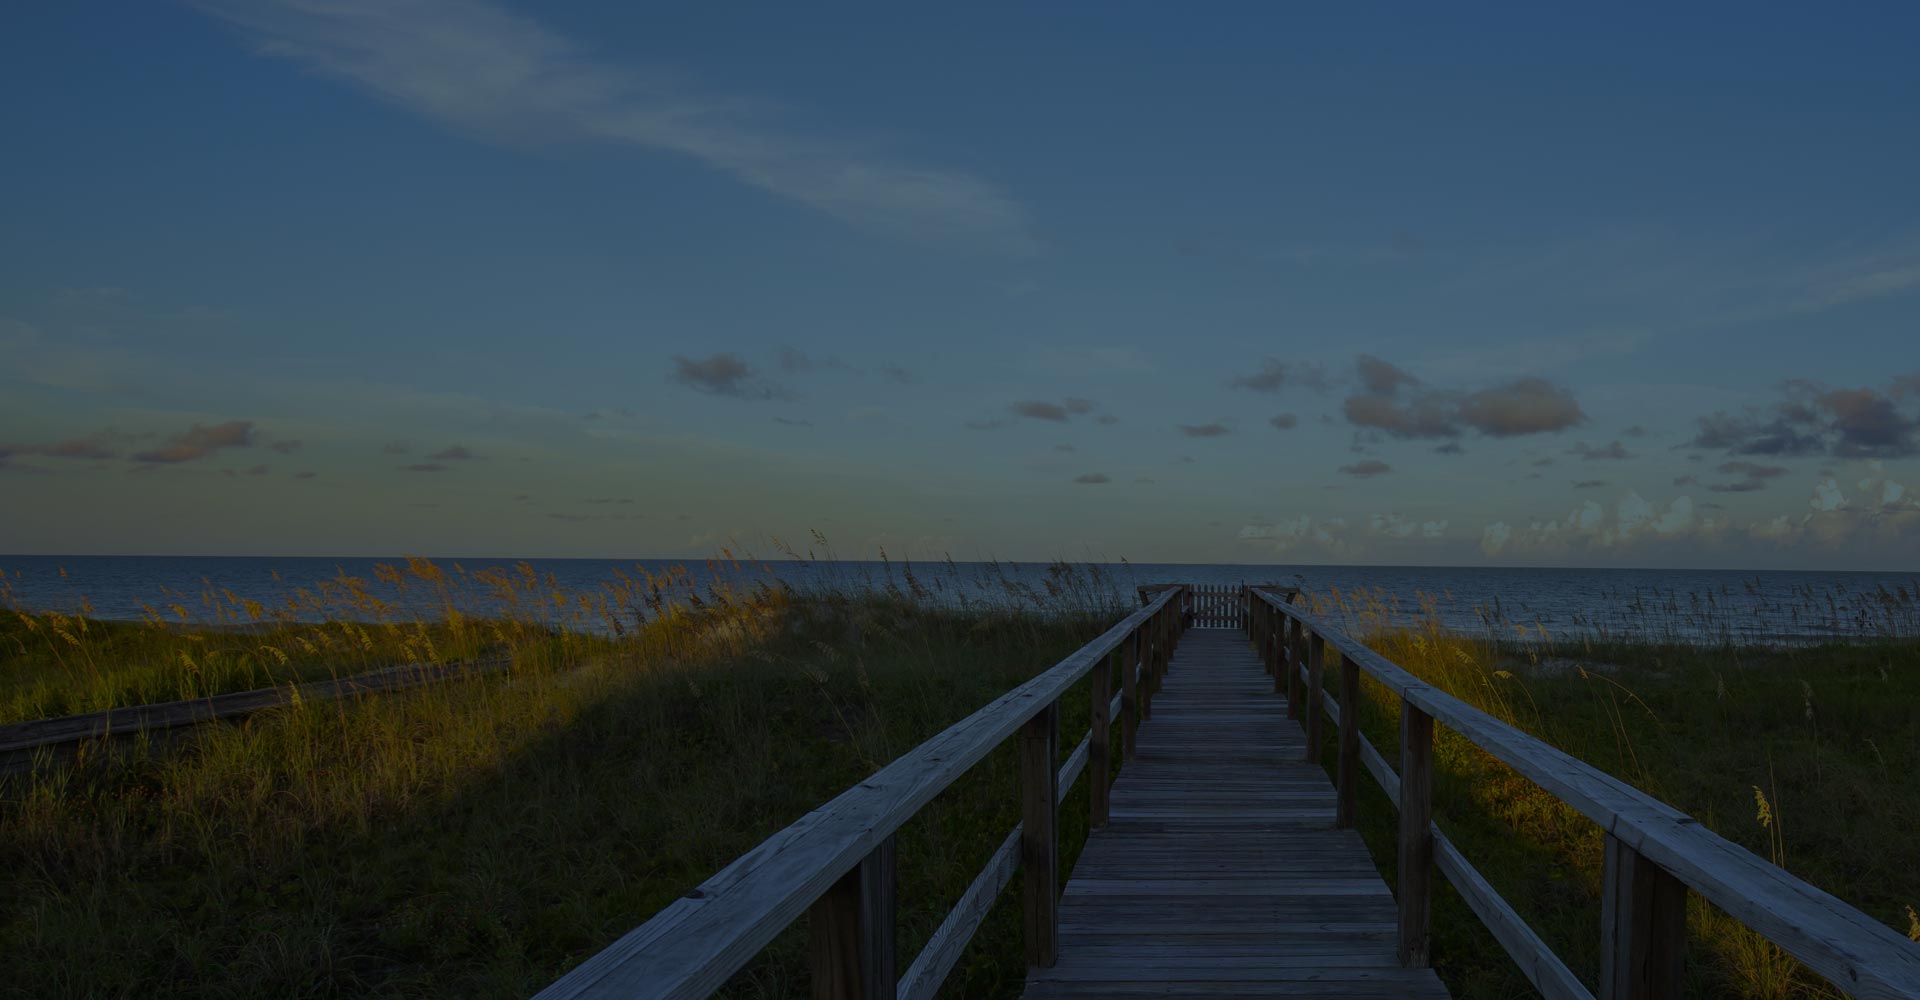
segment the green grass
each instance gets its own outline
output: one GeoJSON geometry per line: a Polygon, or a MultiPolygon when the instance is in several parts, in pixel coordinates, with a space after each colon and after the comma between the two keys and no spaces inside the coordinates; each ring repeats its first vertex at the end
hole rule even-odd
{"type": "MultiPolygon", "coordinates": [[[[738,616],[710,615],[702,631],[683,626],[672,657],[650,639],[629,656],[608,655],[347,703],[308,704],[236,725],[203,728],[184,747],[97,754],[86,768],[0,785],[0,996],[527,996],[802,814],[1100,633],[1114,616],[1071,606],[1053,615],[938,607],[910,596],[804,599],[768,592],[738,616]]],[[[1018,819],[1017,766],[1007,746],[980,764],[900,831],[901,953],[912,955],[1018,819]]],[[[966,995],[1002,994],[1020,982],[1018,909],[1002,904],[951,980],[966,995]]],[[[788,996],[805,994],[804,920],[735,977],[729,996],[788,996]]],[[[1089,718],[1084,684],[1063,702],[1062,759],[1089,718]]],[[[1085,833],[1084,789],[1063,813],[1063,856],[1070,861],[1085,833]]]]}
{"type": "MultiPolygon", "coordinates": [[[[753,588],[714,591],[676,613],[617,596],[573,614],[603,627],[537,630],[536,602],[556,603],[547,583],[527,582],[508,606],[452,601],[470,635],[521,624],[513,671],[352,702],[313,703],[195,732],[183,745],[94,752],[79,768],[0,786],[0,997],[527,996],[815,806],[1081,645],[1115,619],[1092,582],[1064,571],[1008,608],[946,606],[921,582],[858,597],[753,588]]],[[[1356,628],[1394,661],[1662,798],[1903,931],[1919,895],[1910,840],[1920,818],[1920,661],[1911,642],[1768,652],[1672,646],[1512,646],[1361,618],[1356,628]],[[1766,829],[1754,820],[1757,785],[1779,822],[1766,829]]],[[[1599,830],[1443,730],[1437,754],[1436,815],[1466,855],[1590,983],[1597,967],[1599,830]]],[[[899,831],[899,954],[908,962],[1018,819],[1017,765],[1009,745],[988,757],[899,831]]],[[[1697,907],[1691,968],[1702,996],[1813,996],[1820,988],[1747,932],[1697,907]]],[[[1525,980],[1442,880],[1435,912],[1435,963],[1458,997],[1530,996],[1525,980]]],[[[949,996],[1017,996],[1022,970],[1017,876],[949,980],[949,996]]],[[[86,625],[101,663],[145,650],[154,685],[180,684],[169,653],[234,640],[234,623],[212,620],[183,627],[86,625]]],[[[784,998],[808,993],[803,919],[737,975],[725,995],[784,998]]],[[[0,677],[49,683],[89,676],[54,661],[37,643],[75,643],[33,632],[0,655],[0,677]]],[[[1362,781],[1361,830],[1391,878],[1394,815],[1376,789],[1362,781]]],[[[1393,759],[1395,708],[1375,686],[1362,715],[1371,739],[1393,759]]],[[[1085,836],[1085,785],[1062,812],[1063,879],[1085,836]]],[[[1062,701],[1063,760],[1089,718],[1084,681],[1062,701]]]]}
{"type": "MultiPolygon", "coordinates": [[[[1920,935],[1909,907],[1920,903],[1913,839],[1920,816],[1920,642],[1892,641],[1787,649],[1620,644],[1501,647],[1428,629],[1375,628],[1365,632],[1370,645],[1412,672],[1697,817],[1710,828],[1904,932],[1920,935]],[[1759,799],[1765,798],[1769,819],[1761,823],[1759,799]]],[[[1439,823],[1476,867],[1589,986],[1597,982],[1602,834],[1596,825],[1442,727],[1436,737],[1435,811],[1439,823]]],[[[1691,995],[1737,997],[1821,997],[1841,995],[1753,932],[1695,897],[1689,909],[1691,995]]],[[[1530,997],[1535,992],[1458,896],[1439,879],[1433,919],[1435,965],[1457,996],[1530,997]]],[[[1369,778],[1362,781],[1359,826],[1384,873],[1393,876],[1397,814],[1369,778]]],[[[1397,700],[1370,681],[1363,685],[1363,731],[1390,761],[1397,761],[1397,700]]],[[[1331,739],[1324,765],[1335,767],[1331,739]]]]}

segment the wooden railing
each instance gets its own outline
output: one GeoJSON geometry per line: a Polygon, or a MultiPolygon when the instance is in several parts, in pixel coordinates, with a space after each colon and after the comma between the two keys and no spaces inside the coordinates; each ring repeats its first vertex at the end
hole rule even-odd
{"type": "Polygon", "coordinates": [[[1050,669],[1017,687],[784,829],[543,990],[538,998],[691,998],[709,995],[804,913],[809,929],[813,997],[834,1000],[922,1000],[933,996],[1017,868],[1025,868],[1023,910],[1026,959],[1030,966],[1052,967],[1058,950],[1058,804],[1084,771],[1088,778],[1092,826],[1104,825],[1108,814],[1112,719],[1119,717],[1123,755],[1132,757],[1137,722],[1150,715],[1151,701],[1185,624],[1183,587],[1156,588],[1141,608],[1050,669]],[[903,975],[895,957],[895,831],[939,793],[1017,732],[1023,821],[1008,835],[903,975]],[[1091,726],[1078,747],[1058,770],[1059,700],[1077,681],[1091,676],[1091,726]]]}
{"type": "Polygon", "coordinates": [[[1849,905],[1706,829],[1696,819],[1426,683],[1293,603],[1293,595],[1250,587],[1242,593],[1249,633],[1277,684],[1287,690],[1290,716],[1305,719],[1307,760],[1320,761],[1323,717],[1338,727],[1336,823],[1354,823],[1357,776],[1364,765],[1398,809],[1399,956],[1406,966],[1428,964],[1431,870],[1438,867],[1541,993],[1552,1000],[1594,996],[1432,822],[1433,730],[1437,721],[1603,827],[1604,836],[1599,996],[1604,1000],[1680,997],[1684,991],[1683,962],[1689,889],[1764,936],[1845,992],[1857,998],[1920,997],[1920,946],[1849,905]],[[1400,699],[1400,766],[1397,774],[1359,730],[1360,674],[1365,673],[1400,699]],[[1329,646],[1337,669],[1338,700],[1325,695],[1329,646]]]}

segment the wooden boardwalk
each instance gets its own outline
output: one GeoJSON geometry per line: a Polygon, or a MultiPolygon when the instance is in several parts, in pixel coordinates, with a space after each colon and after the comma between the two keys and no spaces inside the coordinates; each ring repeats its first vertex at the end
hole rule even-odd
{"type": "Polygon", "coordinates": [[[1432,686],[1313,613],[1293,587],[1166,584],[1141,586],[1141,607],[1067,657],[885,766],[760,844],[549,985],[536,1000],[697,1000],[719,990],[784,930],[804,920],[815,1000],[934,1000],[1017,871],[1029,997],[1446,998],[1430,963],[1433,876],[1443,876],[1534,987],[1551,1000],[1681,1000],[1688,984],[1685,955],[1688,900],[1697,894],[1859,1000],[1920,999],[1920,947],[1896,930],[1713,833],[1692,817],[1432,686]],[[1604,842],[1597,990],[1576,976],[1432,821],[1433,742],[1441,725],[1599,826],[1604,842]],[[1021,818],[904,970],[897,951],[897,830],[998,746],[1018,749],[1021,818]],[[1335,823],[1353,813],[1362,776],[1370,775],[1397,813],[1397,898],[1389,893],[1358,834],[1335,823]],[[1063,894],[1058,892],[1059,804],[1078,785],[1096,822],[1063,894]],[[1385,691],[1399,717],[1397,770],[1360,731],[1363,677],[1385,691]],[[1072,693],[1092,700],[1086,739],[1060,766],[1061,702],[1072,693]],[[1336,782],[1304,758],[1307,739],[1274,686],[1287,687],[1310,728],[1334,747],[1336,782]],[[1117,781],[1109,783],[1112,761],[1130,747],[1117,781]],[[1111,742],[1109,719],[1120,720],[1121,741],[1111,742]]]}
{"type": "Polygon", "coordinates": [[[1178,644],[1149,718],[1138,729],[1137,753],[1112,788],[1110,824],[1092,833],[1060,901],[1058,963],[1030,971],[1025,997],[1447,997],[1431,969],[1402,969],[1396,957],[1396,904],[1356,830],[1334,828],[1335,789],[1319,765],[1303,761],[1305,738],[1240,628],[1195,628],[1178,644]]]}

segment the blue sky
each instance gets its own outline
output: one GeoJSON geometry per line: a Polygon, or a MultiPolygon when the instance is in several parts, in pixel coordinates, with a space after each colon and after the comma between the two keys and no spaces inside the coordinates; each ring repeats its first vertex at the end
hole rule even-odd
{"type": "Polygon", "coordinates": [[[11,14],[0,51],[0,399],[0,552],[692,556],[825,534],[842,555],[1288,562],[1914,568],[1920,552],[1920,62],[1912,7],[1850,8],[1845,18],[1748,6],[1601,9],[1215,6],[844,8],[416,2],[37,5],[11,14]]]}

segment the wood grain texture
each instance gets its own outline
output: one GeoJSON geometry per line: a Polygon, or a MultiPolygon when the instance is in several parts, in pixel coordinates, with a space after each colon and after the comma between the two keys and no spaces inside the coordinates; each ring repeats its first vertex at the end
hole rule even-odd
{"type": "Polygon", "coordinates": [[[1258,655],[1239,630],[1197,628],[1180,639],[1154,719],[1138,730],[1136,756],[1113,785],[1108,825],[1091,833],[1060,902],[1060,951],[1052,969],[1030,969],[1026,997],[1445,997],[1446,992],[1432,972],[1397,967],[1394,902],[1356,831],[1334,829],[1334,789],[1319,766],[1302,761],[1305,734],[1286,718],[1284,702],[1272,695],[1258,655]]]}
{"type": "Polygon", "coordinates": [[[1019,742],[1019,762],[1022,810],[1022,833],[1021,846],[1023,935],[1028,966],[1051,967],[1058,954],[1058,909],[1057,884],[1059,776],[1054,763],[1058,758],[1059,711],[1057,701],[1046,706],[1023,727],[1019,742]]]}
{"type": "Polygon", "coordinates": [[[808,911],[813,1000],[891,1000],[895,993],[895,928],[896,894],[895,838],[888,838],[821,896],[808,911]]]}
{"type": "Polygon", "coordinates": [[[1337,801],[1336,826],[1349,827],[1354,825],[1357,807],[1357,791],[1360,766],[1359,759],[1360,730],[1359,725],[1359,669],[1351,660],[1343,656],[1340,660],[1339,702],[1355,709],[1339,718],[1336,782],[1337,801]]]}
{"type": "Polygon", "coordinates": [[[1600,1000],[1676,1000],[1685,992],[1684,955],[1686,935],[1686,887],[1619,839],[1607,835],[1604,842],[1600,1000]]]}
{"type": "Polygon", "coordinates": [[[1404,967],[1423,967],[1429,964],[1432,852],[1431,792],[1433,755],[1433,719],[1414,705],[1403,702],[1400,729],[1401,752],[1398,849],[1399,931],[1399,960],[1404,967]]]}
{"type": "Polygon", "coordinates": [[[1325,680],[1325,641],[1316,633],[1309,636],[1307,666],[1308,672],[1305,713],[1306,743],[1303,753],[1306,760],[1317,764],[1321,758],[1325,680]]]}
{"type": "Polygon", "coordinates": [[[1108,659],[1094,668],[1090,680],[1089,780],[1090,823],[1095,827],[1105,825],[1108,819],[1110,772],[1111,714],[1111,678],[1118,669],[1123,669],[1120,650],[1116,650],[1108,659]]]}
{"type": "Polygon", "coordinates": [[[1775,943],[1818,974],[1859,1000],[1920,997],[1920,945],[1875,919],[1705,828],[1694,818],[1424,682],[1331,625],[1265,590],[1255,595],[1355,660],[1366,674],[1570,806],[1715,905],[1775,943]]]}

